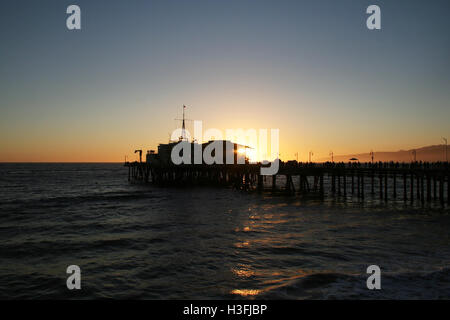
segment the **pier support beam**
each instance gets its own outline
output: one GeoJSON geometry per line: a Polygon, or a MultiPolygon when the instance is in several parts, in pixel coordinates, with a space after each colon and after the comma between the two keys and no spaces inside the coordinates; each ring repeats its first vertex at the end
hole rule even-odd
{"type": "Polygon", "coordinates": [[[447,177],[447,202],[450,207],[450,173],[447,177]]]}
{"type": "Polygon", "coordinates": [[[344,172],[343,179],[343,189],[344,197],[346,198],[347,193],[346,190],[346,175],[344,172]]]}
{"type": "Polygon", "coordinates": [[[384,185],[385,191],[385,201],[389,200],[388,199],[388,174],[386,171],[385,176],[385,187],[384,185]]]}
{"type": "Polygon", "coordinates": [[[433,178],[433,199],[436,200],[437,198],[437,185],[436,176],[434,173],[433,178]]]}
{"type": "Polygon", "coordinates": [[[416,175],[416,184],[417,198],[418,200],[422,199],[419,197],[421,197],[420,190],[420,178],[418,172],[416,175]]]}
{"type": "Polygon", "coordinates": [[[421,188],[421,201],[423,205],[425,200],[424,191],[424,177],[422,173],[420,178],[421,188]]]}
{"type": "Polygon", "coordinates": [[[406,201],[407,201],[407,176],[404,172],[403,177],[403,200],[406,201]]]}
{"type": "Polygon", "coordinates": [[[333,194],[334,194],[336,190],[335,179],[336,181],[335,176],[334,172],[333,171],[332,177],[331,190],[333,194]]]}
{"type": "Polygon", "coordinates": [[[361,176],[361,198],[364,199],[364,173],[362,173],[361,176]]]}
{"type": "Polygon", "coordinates": [[[361,195],[360,180],[360,175],[358,172],[357,177],[357,196],[360,197],[361,195]]]}
{"type": "Polygon", "coordinates": [[[383,184],[382,173],[379,173],[379,190],[380,198],[382,201],[383,197],[383,184]]]}
{"type": "Polygon", "coordinates": [[[338,184],[337,182],[338,192],[339,197],[341,194],[341,178],[339,173],[338,176],[338,182],[337,180],[338,184]]]}
{"type": "Polygon", "coordinates": [[[354,194],[354,174],[352,169],[351,176],[351,187],[352,197],[354,194]]]}
{"type": "Polygon", "coordinates": [[[324,196],[324,178],[323,174],[320,175],[319,188],[319,192],[321,196],[324,196]]]}
{"type": "Polygon", "coordinates": [[[393,176],[393,197],[395,200],[397,196],[396,181],[396,174],[394,171],[393,176]]]}
{"type": "Polygon", "coordinates": [[[375,192],[374,191],[374,173],[372,170],[371,175],[371,193],[373,196],[375,192]]]}

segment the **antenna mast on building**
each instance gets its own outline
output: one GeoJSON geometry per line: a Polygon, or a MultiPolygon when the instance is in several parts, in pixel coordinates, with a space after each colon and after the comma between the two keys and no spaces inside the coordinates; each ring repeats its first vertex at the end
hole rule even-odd
{"type": "Polygon", "coordinates": [[[183,107],[183,112],[182,127],[182,133],[181,140],[185,140],[186,139],[185,128],[185,110],[186,106],[184,104],[183,107]]]}
{"type": "Polygon", "coordinates": [[[179,141],[187,141],[186,133],[185,122],[186,121],[191,121],[193,120],[185,119],[185,111],[186,107],[187,106],[183,105],[183,115],[182,119],[174,119],[177,120],[182,121],[182,127],[181,136],[179,137],[179,141]]]}

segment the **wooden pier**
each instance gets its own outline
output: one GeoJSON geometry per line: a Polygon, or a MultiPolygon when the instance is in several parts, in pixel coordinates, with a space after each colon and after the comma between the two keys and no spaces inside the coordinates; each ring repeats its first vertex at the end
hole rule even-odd
{"type": "Polygon", "coordinates": [[[261,164],[205,165],[171,165],[159,166],[137,161],[123,164],[128,168],[128,181],[150,183],[161,186],[179,186],[208,185],[230,187],[245,190],[252,190],[260,192],[268,191],[296,195],[315,195],[321,197],[339,197],[345,200],[349,197],[356,197],[363,201],[369,193],[372,199],[377,198],[383,201],[402,200],[406,202],[438,202],[444,205],[450,205],[450,166],[448,162],[382,163],[299,163],[295,161],[281,162],[278,173],[273,176],[266,176],[260,175],[261,164]]]}

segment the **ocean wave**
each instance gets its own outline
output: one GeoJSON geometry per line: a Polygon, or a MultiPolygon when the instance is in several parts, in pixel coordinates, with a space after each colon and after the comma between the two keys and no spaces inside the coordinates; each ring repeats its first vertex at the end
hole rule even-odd
{"type": "Polygon", "coordinates": [[[82,203],[101,201],[104,202],[114,202],[116,201],[120,203],[126,201],[133,201],[143,199],[149,199],[154,197],[151,190],[144,190],[146,191],[120,192],[91,193],[87,195],[83,194],[78,194],[53,197],[43,197],[35,199],[15,199],[2,201],[2,207],[12,208],[15,206],[23,208],[23,207],[34,208],[49,207],[56,208],[70,206],[82,203]]]}
{"type": "Polygon", "coordinates": [[[382,273],[381,278],[381,290],[369,290],[366,285],[368,275],[364,274],[358,275],[354,274],[327,272],[320,272],[303,275],[287,281],[280,285],[269,287],[261,291],[257,298],[262,299],[450,299],[450,268],[446,267],[442,267],[432,271],[426,272],[415,272],[411,271],[390,273],[382,273]]]}
{"type": "Polygon", "coordinates": [[[115,250],[142,250],[153,244],[166,242],[167,240],[160,238],[130,237],[122,237],[124,238],[100,239],[88,239],[84,241],[76,240],[60,240],[55,242],[50,240],[37,242],[27,241],[26,242],[3,244],[0,247],[3,259],[10,258],[41,257],[44,252],[46,255],[51,254],[55,256],[67,255],[68,254],[72,255],[79,252],[95,252],[104,251],[111,252],[115,250]]]}

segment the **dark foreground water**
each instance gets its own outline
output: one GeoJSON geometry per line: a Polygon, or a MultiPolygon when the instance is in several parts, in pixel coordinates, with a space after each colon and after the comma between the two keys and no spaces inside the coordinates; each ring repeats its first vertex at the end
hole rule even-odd
{"type": "Polygon", "coordinates": [[[360,299],[383,298],[413,299],[450,298],[450,210],[435,204],[425,207],[404,205],[400,202],[387,204],[371,201],[369,195],[365,204],[349,201],[332,201],[302,200],[292,197],[251,194],[233,190],[208,188],[174,189],[128,184],[126,169],[119,164],[0,164],[0,298],[129,298],[150,299],[209,298],[320,299],[343,298],[360,299]],[[73,264],[81,266],[82,290],[76,292],[66,289],[66,267],[73,264]],[[373,264],[380,265],[382,290],[372,291],[366,288],[366,267],[373,264]]]}

